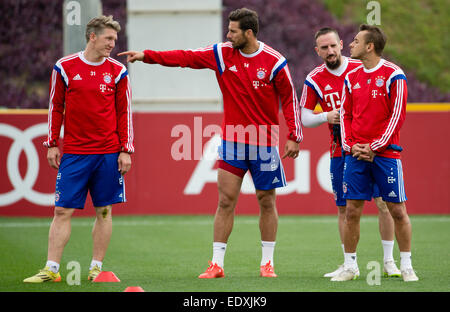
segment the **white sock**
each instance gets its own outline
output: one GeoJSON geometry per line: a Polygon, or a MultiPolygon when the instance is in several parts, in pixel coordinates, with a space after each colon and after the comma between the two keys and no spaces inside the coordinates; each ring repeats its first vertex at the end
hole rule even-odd
{"type": "Polygon", "coordinates": [[[89,270],[91,270],[97,265],[100,269],[101,271],[102,267],[102,263],[101,261],[93,260],[92,260],[90,265],[89,270]]]}
{"type": "Polygon", "coordinates": [[[393,255],[394,241],[391,241],[381,240],[383,248],[384,254],[384,262],[388,261],[389,260],[394,260],[393,255]]]}
{"type": "Polygon", "coordinates": [[[400,270],[405,270],[411,268],[412,268],[411,257],[411,252],[400,252],[400,270]]]}
{"type": "Polygon", "coordinates": [[[275,243],[275,241],[272,242],[268,241],[261,241],[262,245],[262,251],[261,266],[263,266],[269,262],[270,260],[271,265],[274,266],[273,262],[273,258],[275,243]]]}
{"type": "Polygon", "coordinates": [[[349,268],[356,268],[358,267],[357,262],[357,257],[356,252],[354,253],[344,253],[344,267],[349,268]]]}
{"type": "Polygon", "coordinates": [[[344,261],[345,259],[345,248],[343,242],[341,245],[344,257],[344,261]]]}
{"type": "Polygon", "coordinates": [[[59,271],[60,264],[53,261],[48,260],[46,263],[46,267],[50,267],[48,268],[54,273],[58,273],[59,271]]]}
{"type": "Polygon", "coordinates": [[[213,242],[213,252],[212,263],[215,263],[222,268],[224,267],[224,258],[226,250],[227,245],[226,243],[218,242],[213,242]]]}

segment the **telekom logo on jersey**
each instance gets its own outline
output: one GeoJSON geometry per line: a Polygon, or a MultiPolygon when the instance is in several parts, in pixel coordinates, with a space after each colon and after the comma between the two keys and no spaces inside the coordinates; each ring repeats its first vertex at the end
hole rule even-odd
{"type": "MultiPolygon", "coordinates": [[[[220,126],[213,124],[203,127],[202,121],[202,117],[194,117],[194,129],[193,134],[189,125],[177,125],[172,128],[171,136],[179,138],[171,145],[171,158],[177,161],[186,160],[199,160],[187,183],[183,193],[186,195],[197,195],[201,194],[204,187],[207,183],[217,183],[217,169],[213,169],[218,158],[218,148],[222,143],[220,126]],[[205,137],[210,138],[203,147],[202,141],[205,137]]],[[[286,187],[277,189],[277,194],[281,195],[285,195],[293,193],[304,194],[310,193],[311,189],[311,162],[310,151],[306,150],[301,150],[299,156],[294,161],[294,179],[288,182],[286,187]]],[[[315,171],[319,185],[327,192],[332,193],[332,189],[329,170],[330,160],[328,150],[320,157],[315,171]]],[[[251,178],[248,173],[244,177],[240,193],[249,194],[256,192],[251,178]]],[[[234,132],[227,128],[227,133],[238,133],[238,136],[244,137],[245,133],[252,132],[252,127],[235,126],[234,132]]]]}
{"type": "Polygon", "coordinates": [[[332,92],[334,93],[329,93],[324,95],[325,102],[326,102],[328,107],[332,107],[334,109],[339,108],[341,104],[339,94],[338,92],[332,92]]]}

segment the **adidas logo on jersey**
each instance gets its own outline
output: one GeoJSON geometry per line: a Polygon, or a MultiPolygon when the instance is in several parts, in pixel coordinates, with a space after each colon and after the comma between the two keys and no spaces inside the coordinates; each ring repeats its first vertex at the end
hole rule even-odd
{"type": "Polygon", "coordinates": [[[393,191],[392,191],[387,195],[390,197],[397,197],[396,193],[393,191]]]}
{"type": "Polygon", "coordinates": [[[325,91],[332,90],[332,88],[328,83],[324,89],[325,91]]]}
{"type": "Polygon", "coordinates": [[[358,82],[353,88],[353,89],[357,89],[361,88],[358,82]]]}
{"type": "Polygon", "coordinates": [[[81,76],[78,74],[72,79],[75,80],[82,80],[81,76]]]}
{"type": "Polygon", "coordinates": [[[229,66],[229,70],[235,72],[237,72],[238,71],[235,65],[234,65],[230,67],[229,66]]]}
{"type": "Polygon", "coordinates": [[[272,184],[280,182],[280,180],[276,177],[275,176],[272,182],[272,184]]]}

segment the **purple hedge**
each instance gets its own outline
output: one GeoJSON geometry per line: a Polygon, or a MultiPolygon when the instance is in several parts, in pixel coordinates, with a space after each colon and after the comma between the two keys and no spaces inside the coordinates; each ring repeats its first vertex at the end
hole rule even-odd
{"type": "MultiPolygon", "coordinates": [[[[49,80],[54,63],[63,56],[62,31],[62,0],[1,0],[0,5],[1,18],[0,22],[0,76],[0,107],[17,108],[48,108],[48,92],[49,80]]],[[[127,48],[126,31],[126,0],[108,0],[103,2],[103,14],[112,15],[120,22],[122,29],[118,37],[116,51],[123,50],[127,48]]]]}

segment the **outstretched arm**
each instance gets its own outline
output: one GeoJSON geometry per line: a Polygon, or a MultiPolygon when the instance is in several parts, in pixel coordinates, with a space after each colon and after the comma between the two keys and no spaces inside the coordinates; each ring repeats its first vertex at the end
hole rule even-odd
{"type": "Polygon", "coordinates": [[[116,55],[121,56],[126,55],[127,57],[127,62],[129,62],[133,63],[136,61],[143,61],[144,59],[144,52],[134,51],[127,51],[119,53],[116,55]]]}
{"type": "Polygon", "coordinates": [[[163,51],[145,50],[141,52],[135,51],[127,51],[119,53],[118,56],[127,55],[127,62],[141,61],[150,64],[159,64],[163,66],[174,67],[186,67],[194,69],[200,69],[207,68],[217,70],[217,63],[214,49],[218,50],[217,45],[200,49],[192,50],[177,50],[163,51]]]}

